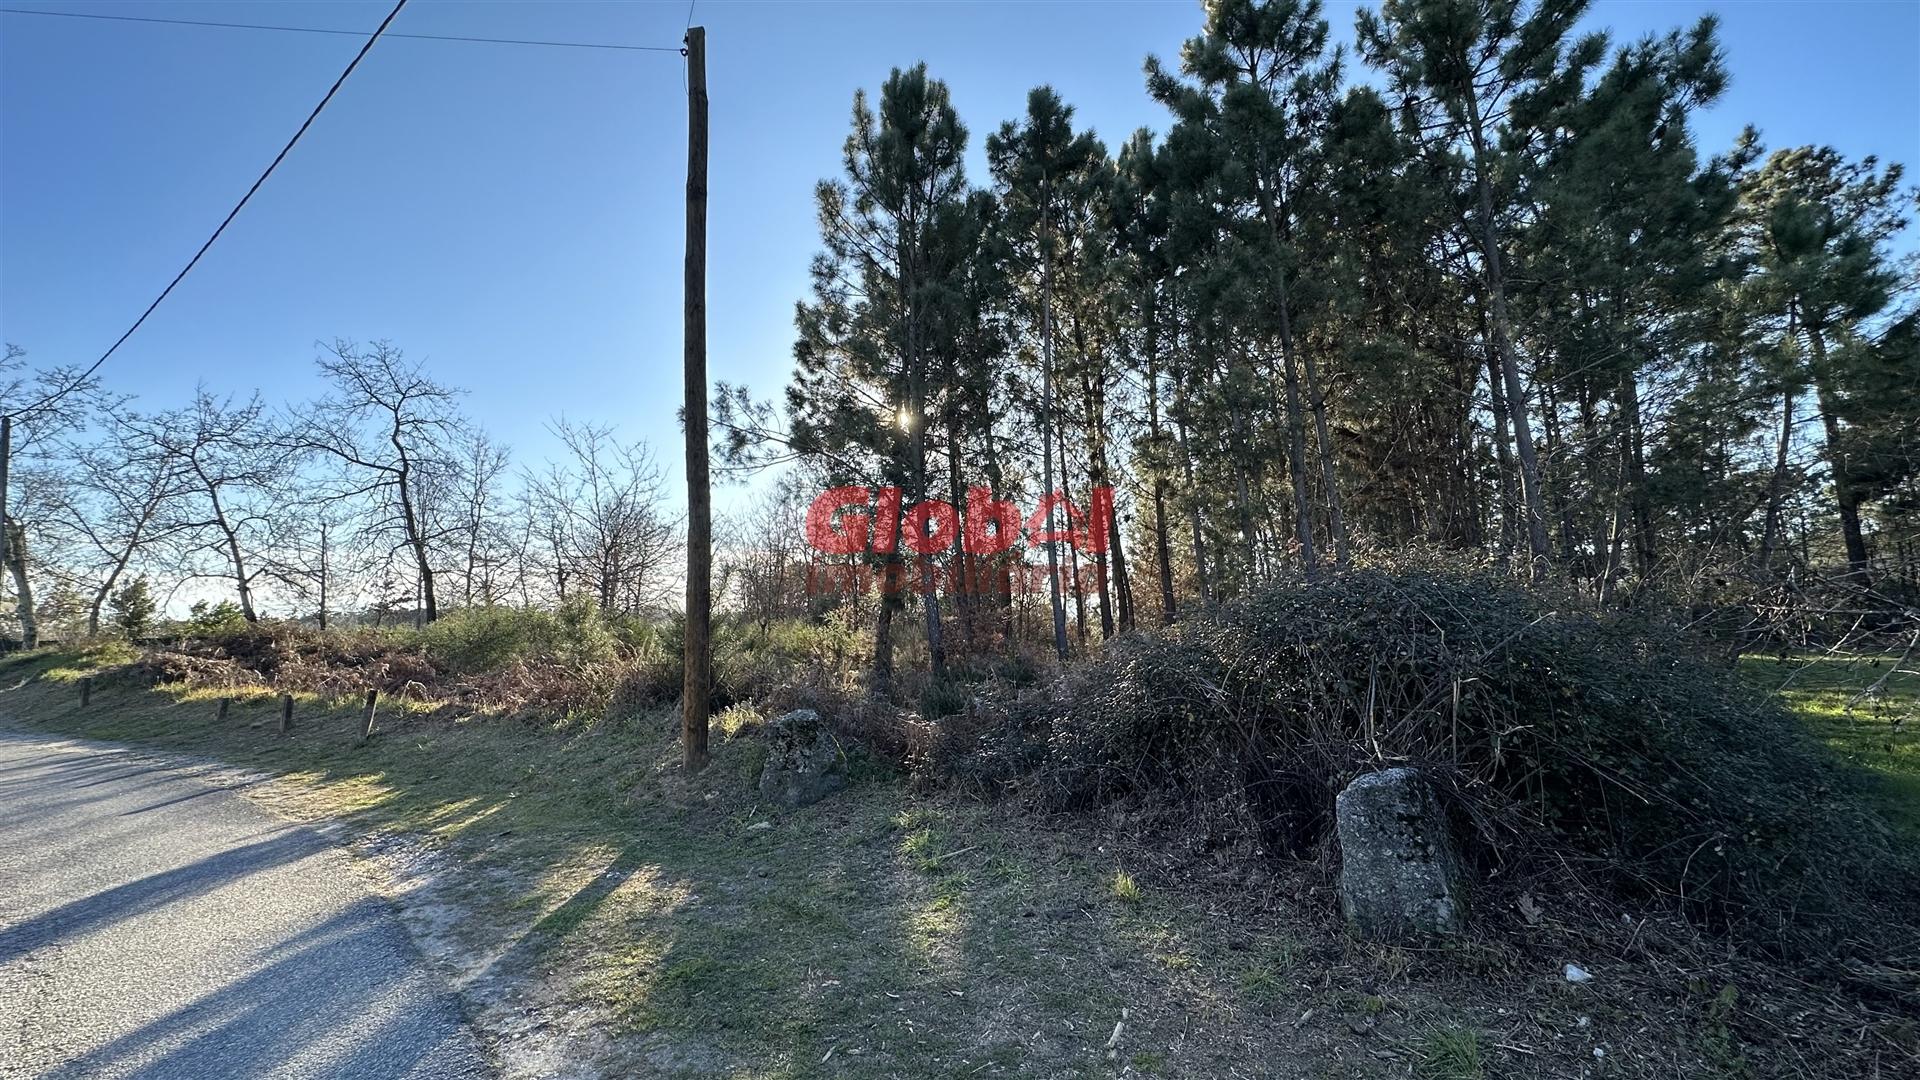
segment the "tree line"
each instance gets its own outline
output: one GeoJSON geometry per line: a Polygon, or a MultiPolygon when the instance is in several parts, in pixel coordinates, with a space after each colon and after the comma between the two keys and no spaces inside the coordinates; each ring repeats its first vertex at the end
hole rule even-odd
{"type": "MultiPolygon", "coordinates": [[[[64,638],[141,627],[188,597],[203,618],[252,623],[271,613],[317,624],[421,625],[456,607],[588,603],[615,614],[656,614],[667,609],[678,586],[682,538],[660,466],[644,443],[624,440],[609,426],[554,420],[558,457],[523,465],[460,409],[461,391],[438,380],[389,342],[322,344],[316,365],[326,390],[314,400],[275,408],[259,395],[221,395],[203,386],[177,408],[153,410],[89,377],[55,403],[17,415],[7,517],[7,558],[21,640],[31,646],[47,625],[64,638]]],[[[74,380],[68,370],[29,371],[25,350],[10,346],[0,370],[0,409],[16,408],[74,380]]]]}
{"type": "MultiPolygon", "coordinates": [[[[1698,146],[1692,124],[1728,82],[1714,20],[1624,44],[1582,29],[1584,0],[1389,0],[1358,13],[1354,55],[1334,47],[1318,0],[1215,0],[1177,58],[1145,60],[1142,86],[1169,119],[1110,148],[1047,86],[985,137],[985,182],[966,175],[970,131],[925,65],[894,70],[875,95],[856,92],[841,173],[816,187],[821,247],[796,310],[793,378],[776,399],[718,385],[712,425],[724,467],[791,466],[775,493],[730,524],[715,590],[758,622],[827,610],[871,629],[874,683],[890,683],[899,619],[913,608],[931,667],[1025,639],[1061,654],[1271,582],[1319,575],[1375,553],[1434,548],[1496,563],[1527,579],[1578,584],[1606,603],[1832,574],[1882,595],[1920,591],[1920,341],[1911,265],[1892,254],[1916,204],[1900,167],[1815,146],[1768,150],[1753,128],[1712,154],[1698,146]],[[1046,543],[1047,595],[1016,597],[1008,564],[956,565],[924,594],[808,597],[801,523],[810,492],[856,484],[964,506],[974,486],[1032,507],[1046,491],[1118,493],[1105,544],[1046,543]]],[[[555,421],[559,460],[520,464],[459,410],[460,394],[386,344],[334,341],[318,357],[326,394],[293,408],[201,389],[185,406],[150,412],[97,382],[17,418],[6,551],[24,639],[43,621],[96,633],[116,594],[147,577],[165,609],[182,594],[249,621],[268,608],[315,621],[424,622],[455,606],[590,602],[609,612],[668,612],[679,585],[681,530],[651,453],[610,428],[555,421]]],[[[32,372],[11,348],[0,378],[0,409],[36,400],[73,373],[32,372]]]]}
{"type": "MultiPolygon", "coordinates": [[[[1084,643],[1276,580],[1345,567],[1358,553],[1434,547],[1483,556],[1533,580],[1573,581],[1616,603],[1654,586],[1773,581],[1833,566],[1852,580],[1913,589],[1920,552],[1920,339],[1910,272],[1890,247],[1915,208],[1900,167],[1815,146],[1767,150],[1754,128],[1715,154],[1698,147],[1692,122],[1728,84],[1715,19],[1629,43],[1581,30],[1585,0],[1390,0],[1357,13],[1355,57],[1333,47],[1319,0],[1208,0],[1202,29],[1173,60],[1146,59],[1144,88],[1171,116],[1165,131],[1137,130],[1111,151],[1049,86],[986,137],[987,183],[966,176],[967,127],[925,65],[894,70],[875,96],[856,93],[842,172],[816,189],[822,248],[796,315],[795,372],[781,402],[721,385],[718,416],[736,466],[795,459],[822,484],[882,485],[960,505],[969,485],[1029,493],[1117,486],[1124,506],[1106,551],[1046,550],[1069,569],[1036,636],[1066,656],[1069,624],[1084,643]]],[[[1011,629],[1006,598],[981,614],[977,588],[883,602],[875,615],[874,674],[889,677],[893,609],[919,602],[935,671],[944,666],[947,630],[1011,629]]]]}

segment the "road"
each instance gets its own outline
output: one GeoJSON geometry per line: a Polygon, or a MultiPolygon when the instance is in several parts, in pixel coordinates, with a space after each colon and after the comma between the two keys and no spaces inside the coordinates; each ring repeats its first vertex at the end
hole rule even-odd
{"type": "Polygon", "coordinates": [[[492,1076],[486,1056],[464,1023],[458,1001],[424,964],[388,902],[373,893],[354,860],[312,829],[276,818],[232,791],[195,779],[196,767],[108,746],[0,731],[0,1077],[117,1078],[208,1080],[215,1078],[459,1078],[492,1076]]]}

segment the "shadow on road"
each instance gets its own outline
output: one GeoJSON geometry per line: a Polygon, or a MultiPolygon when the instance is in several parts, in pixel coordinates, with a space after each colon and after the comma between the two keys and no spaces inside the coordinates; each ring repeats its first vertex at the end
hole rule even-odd
{"type": "Polygon", "coordinates": [[[168,904],[205,894],[247,875],[311,855],[322,848],[325,842],[306,830],[289,825],[267,839],[227,850],[193,863],[118,886],[57,907],[0,931],[0,965],[12,961],[25,953],[57,939],[81,935],[168,904]]]}
{"type": "Polygon", "coordinates": [[[105,1075],[133,1075],[156,1078],[246,1077],[284,1075],[366,1078],[477,1076],[458,1027],[442,1014],[422,1014],[402,985],[412,977],[401,964],[368,964],[368,957],[402,953],[410,947],[379,901],[367,899],[274,948],[274,959],[258,970],[71,1061],[48,1075],[66,1080],[105,1075]]]}

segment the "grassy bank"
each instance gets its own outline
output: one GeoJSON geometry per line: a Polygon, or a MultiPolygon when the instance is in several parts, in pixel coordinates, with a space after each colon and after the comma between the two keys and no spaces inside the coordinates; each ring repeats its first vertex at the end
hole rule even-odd
{"type": "MultiPolygon", "coordinates": [[[[538,724],[410,707],[384,708],[375,739],[358,743],[358,700],[299,699],[292,735],[276,735],[277,697],[265,691],[238,695],[223,721],[209,692],[146,687],[119,648],[88,653],[37,652],[0,661],[0,716],[8,725],[183,751],[270,774],[250,795],[295,818],[346,820],[359,834],[422,841],[446,872],[401,903],[417,908],[415,923],[449,941],[484,1027],[506,1042],[559,1028],[608,1075],[759,1077],[1425,1076],[1447,1078],[1591,1074],[1597,1061],[1610,1076],[1820,1074],[1818,1046],[1748,1047],[1773,1022],[1761,1011],[1729,1005],[1723,973],[1679,972],[1647,953],[1664,932],[1651,922],[1628,949],[1549,897],[1539,938],[1515,942],[1481,938],[1436,952],[1377,948],[1347,939],[1321,872],[1239,858],[1204,864],[1137,841],[1126,818],[1043,822],[1016,808],[918,795],[878,766],[860,769],[848,792],[791,813],[760,806],[753,782],[763,752],[750,716],[733,712],[709,772],[690,782],[679,776],[674,717],[662,711],[621,723],[538,724]],[[1571,988],[1558,975],[1569,960],[1598,973],[1594,983],[1571,988]],[[93,677],[92,703],[81,709],[75,682],[93,677]]],[[[1874,1028],[1862,1035],[1877,1056],[1898,1053],[1900,1031],[1874,1028]]]]}

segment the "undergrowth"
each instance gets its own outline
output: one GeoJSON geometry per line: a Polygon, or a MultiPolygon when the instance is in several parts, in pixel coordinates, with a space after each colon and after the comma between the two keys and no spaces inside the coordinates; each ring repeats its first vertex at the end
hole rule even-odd
{"type": "Polygon", "coordinates": [[[1911,932],[1913,861],[1862,798],[1858,785],[1783,708],[1745,684],[1698,642],[1656,621],[1595,611],[1576,597],[1534,590],[1491,575],[1362,571],[1267,591],[1160,632],[1124,637],[1043,689],[985,691],[945,724],[928,766],[948,781],[1066,809],[1122,805],[1221,847],[1249,837],[1270,855],[1329,856],[1333,797],[1359,773],[1400,763],[1419,767],[1442,791],[1483,877],[1517,889],[1546,875],[1601,895],[1670,905],[1697,921],[1775,946],[1855,947],[1911,932]]]}

